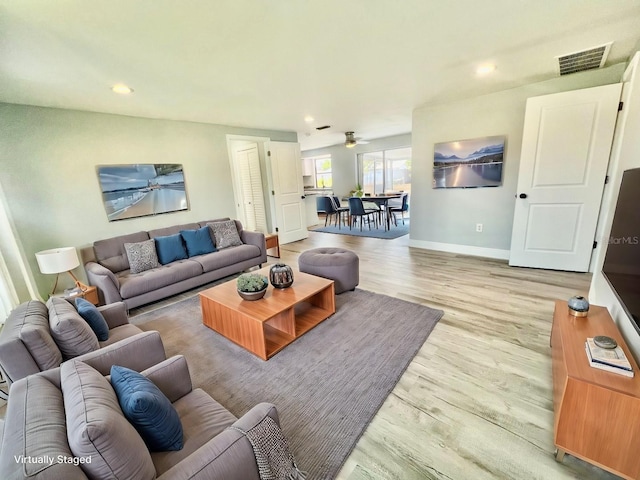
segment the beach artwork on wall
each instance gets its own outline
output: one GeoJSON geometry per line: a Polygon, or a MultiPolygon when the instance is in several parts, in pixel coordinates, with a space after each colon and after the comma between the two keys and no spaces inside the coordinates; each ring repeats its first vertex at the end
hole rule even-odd
{"type": "Polygon", "coordinates": [[[189,209],[182,164],[125,164],[121,165],[97,165],[97,172],[102,194],[102,198],[109,222],[113,221],[185,210],[189,209]]]}
{"type": "Polygon", "coordinates": [[[482,138],[434,144],[434,159],[433,188],[459,188],[492,187],[502,185],[502,174],[506,136],[492,136],[482,138]]]}

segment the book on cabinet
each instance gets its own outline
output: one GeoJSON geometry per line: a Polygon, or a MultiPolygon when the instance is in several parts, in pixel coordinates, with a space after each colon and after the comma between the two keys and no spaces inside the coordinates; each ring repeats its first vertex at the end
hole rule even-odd
{"type": "Polygon", "coordinates": [[[627,370],[632,370],[631,365],[624,352],[620,346],[616,346],[615,348],[604,348],[597,346],[593,338],[587,338],[586,343],[590,354],[590,358],[595,362],[627,370]]]}
{"type": "Polygon", "coordinates": [[[631,377],[635,376],[633,370],[619,367],[597,361],[594,360],[591,353],[588,342],[585,342],[585,350],[589,363],[591,367],[599,369],[620,375],[631,377]]]}

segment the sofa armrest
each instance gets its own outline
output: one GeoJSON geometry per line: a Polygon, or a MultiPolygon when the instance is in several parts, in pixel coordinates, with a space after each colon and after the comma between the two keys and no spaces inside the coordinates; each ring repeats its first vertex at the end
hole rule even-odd
{"type": "Polygon", "coordinates": [[[75,360],[79,360],[91,366],[97,370],[103,375],[109,375],[111,366],[118,365],[126,367],[134,370],[140,372],[152,366],[165,360],[166,356],[160,334],[156,331],[149,331],[134,335],[102,348],[74,358],[75,360]]]}
{"type": "Polygon", "coordinates": [[[257,246],[260,250],[262,256],[264,257],[264,261],[266,262],[266,241],[264,233],[242,230],[241,235],[241,239],[243,243],[257,246]]]}
{"type": "Polygon", "coordinates": [[[193,388],[187,362],[183,355],[176,355],[141,372],[146,377],[150,379],[163,393],[173,404],[176,401],[191,392],[193,388]]]}
{"type": "Polygon", "coordinates": [[[112,303],[98,307],[98,309],[102,314],[110,330],[121,325],[125,325],[129,323],[129,318],[128,318],[126,305],[122,302],[112,303]]]}
{"type": "Polygon", "coordinates": [[[95,262],[89,262],[85,264],[85,268],[87,275],[90,284],[96,286],[104,299],[105,304],[108,304],[123,301],[119,291],[120,287],[120,284],[115,274],[105,267],[95,262]]]}
{"type": "MultiPolygon", "coordinates": [[[[160,476],[157,480],[179,479],[183,480],[221,478],[241,478],[245,480],[259,480],[259,473],[253,449],[248,439],[241,432],[231,429],[226,429],[197,450],[160,476]]],[[[256,424],[266,416],[270,416],[279,424],[278,414],[274,404],[262,403],[254,407],[232,425],[243,429],[248,428],[256,424]]]]}
{"type": "Polygon", "coordinates": [[[246,432],[254,427],[267,416],[271,417],[280,426],[279,416],[275,405],[264,402],[258,404],[253,407],[235,422],[234,422],[233,426],[238,428],[246,432]]]}

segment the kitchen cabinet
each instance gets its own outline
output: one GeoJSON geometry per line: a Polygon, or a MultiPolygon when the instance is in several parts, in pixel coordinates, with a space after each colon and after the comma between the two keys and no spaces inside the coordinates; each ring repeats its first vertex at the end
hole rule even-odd
{"type": "Polygon", "coordinates": [[[306,158],[308,159],[302,159],[302,171],[303,176],[315,176],[315,171],[314,160],[310,158],[306,158]]]}

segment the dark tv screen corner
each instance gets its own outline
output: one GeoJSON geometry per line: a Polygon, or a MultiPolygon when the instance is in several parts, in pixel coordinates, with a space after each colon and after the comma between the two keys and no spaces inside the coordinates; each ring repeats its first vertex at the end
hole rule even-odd
{"type": "Polygon", "coordinates": [[[608,240],[607,250],[602,271],[604,276],[613,290],[625,311],[632,320],[636,329],[640,335],[640,168],[624,171],[614,214],[611,231],[608,240]]]}

